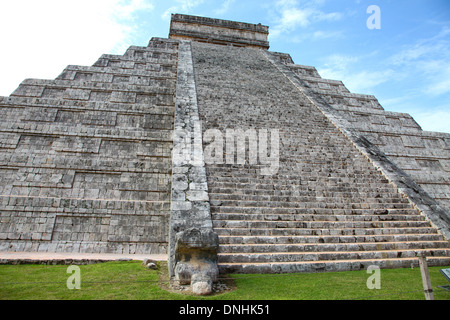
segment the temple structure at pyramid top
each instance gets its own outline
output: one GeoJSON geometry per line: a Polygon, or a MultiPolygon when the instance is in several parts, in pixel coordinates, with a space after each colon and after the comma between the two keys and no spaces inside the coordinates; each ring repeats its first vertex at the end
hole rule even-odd
{"type": "Polygon", "coordinates": [[[241,47],[247,47],[269,49],[268,34],[269,27],[259,24],[254,24],[201,17],[197,16],[177,14],[173,14],[171,20],[169,38],[172,39],[195,40],[194,41],[211,43],[223,45],[229,45],[241,47]]]}

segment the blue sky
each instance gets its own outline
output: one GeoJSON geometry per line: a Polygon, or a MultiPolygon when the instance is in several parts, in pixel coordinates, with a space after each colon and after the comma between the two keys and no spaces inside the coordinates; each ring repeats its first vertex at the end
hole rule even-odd
{"type": "Polygon", "coordinates": [[[169,0],[165,1],[149,0],[16,0],[0,2],[0,31],[2,42],[0,53],[0,95],[8,95],[26,78],[54,79],[68,65],[92,65],[102,53],[123,54],[129,45],[146,46],[151,37],[168,37],[170,13],[181,13],[254,23],[261,23],[269,26],[271,51],[290,53],[295,63],[315,66],[323,78],[342,80],[352,93],[374,94],[386,110],[410,113],[424,130],[450,132],[450,0],[244,0],[169,0]],[[366,9],[373,4],[380,8],[381,29],[369,29],[366,23],[371,15],[366,9]]]}

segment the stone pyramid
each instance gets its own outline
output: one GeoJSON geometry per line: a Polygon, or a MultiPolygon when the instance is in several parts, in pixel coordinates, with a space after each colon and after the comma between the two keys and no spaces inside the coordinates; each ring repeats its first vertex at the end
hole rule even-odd
{"type": "Polygon", "coordinates": [[[213,279],[217,272],[264,273],[356,270],[375,265],[385,268],[409,267],[417,262],[416,254],[426,254],[431,265],[450,265],[450,134],[423,131],[409,114],[385,111],[374,96],[350,93],[341,81],[322,79],[314,67],[294,64],[289,54],[269,51],[268,26],[176,14],[172,16],[169,38],[152,38],[146,47],[131,46],[123,55],[104,55],[92,66],[69,66],[54,80],[27,79],[8,97],[0,97],[0,251],[10,251],[168,254],[171,275],[187,280],[200,270],[211,270],[213,279]]]}

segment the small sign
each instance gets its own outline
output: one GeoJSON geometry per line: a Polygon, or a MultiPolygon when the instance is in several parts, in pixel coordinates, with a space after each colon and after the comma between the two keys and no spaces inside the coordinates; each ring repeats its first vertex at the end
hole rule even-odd
{"type": "Polygon", "coordinates": [[[445,276],[448,281],[450,281],[450,268],[446,268],[448,269],[441,269],[440,272],[445,276]]]}

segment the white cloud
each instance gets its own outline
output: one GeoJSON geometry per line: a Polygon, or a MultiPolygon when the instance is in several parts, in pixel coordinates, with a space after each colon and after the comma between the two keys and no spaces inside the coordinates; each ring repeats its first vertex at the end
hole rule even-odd
{"type": "Polygon", "coordinates": [[[362,57],[339,55],[337,54],[327,57],[325,65],[317,70],[322,78],[337,80],[341,80],[350,91],[356,93],[373,94],[373,88],[389,80],[395,72],[391,69],[377,70],[376,71],[370,70],[363,70],[353,71],[355,65],[364,60],[362,57]]]}
{"type": "Polygon", "coordinates": [[[433,96],[437,96],[445,94],[450,92],[450,62],[446,60],[433,60],[431,61],[422,62],[418,67],[427,77],[428,81],[423,90],[427,94],[433,96]]]}
{"type": "Polygon", "coordinates": [[[422,101],[423,94],[419,91],[414,91],[410,94],[397,96],[392,98],[378,99],[381,105],[387,110],[391,110],[410,114],[423,130],[439,132],[445,132],[450,133],[450,111],[448,105],[446,107],[444,101],[443,104],[437,106],[433,106],[434,102],[429,105],[423,105],[423,99],[422,101]]]}
{"type": "Polygon", "coordinates": [[[325,66],[332,69],[340,71],[346,71],[349,66],[350,65],[355,63],[359,61],[360,59],[359,57],[353,56],[347,56],[338,54],[334,54],[332,55],[327,57],[326,60],[325,66]]]}
{"type": "Polygon", "coordinates": [[[449,49],[447,41],[439,41],[435,43],[424,42],[426,43],[417,43],[414,45],[404,49],[390,58],[392,63],[393,64],[399,66],[408,65],[422,59],[427,59],[443,52],[445,52],[449,49]]]}
{"type": "Polygon", "coordinates": [[[351,91],[357,93],[369,94],[373,94],[373,88],[377,86],[390,80],[395,71],[388,69],[387,70],[375,71],[369,71],[365,70],[348,76],[344,78],[344,82],[347,87],[351,91]]]}
{"type": "Polygon", "coordinates": [[[328,69],[322,69],[318,70],[319,73],[324,79],[341,80],[344,84],[350,91],[354,93],[369,94],[373,94],[373,89],[377,86],[388,81],[394,73],[394,71],[390,69],[379,71],[370,71],[364,70],[356,73],[340,71],[330,68],[328,69]]]}
{"type": "Polygon", "coordinates": [[[115,10],[115,14],[119,17],[123,18],[124,19],[130,19],[134,20],[134,15],[137,11],[146,10],[152,10],[154,9],[154,5],[150,2],[147,0],[128,0],[129,3],[121,4],[125,1],[119,0],[118,5],[112,8],[115,10]]]}
{"type": "Polygon", "coordinates": [[[214,13],[218,15],[221,15],[229,11],[231,5],[236,1],[234,0],[224,0],[222,3],[221,7],[217,8],[219,9],[214,10],[214,13]]]}
{"type": "Polygon", "coordinates": [[[359,58],[358,57],[339,55],[340,54],[335,54],[325,58],[327,59],[322,67],[318,67],[318,71],[321,76],[326,79],[340,80],[343,81],[343,79],[348,77],[349,71],[349,66],[358,62],[359,58]]]}
{"type": "Polygon", "coordinates": [[[74,1],[48,0],[16,0],[14,1],[1,1],[0,10],[3,14],[0,23],[0,29],[3,46],[0,52],[0,95],[9,95],[20,83],[24,78],[55,78],[64,68],[68,64],[91,65],[102,53],[117,53],[125,50],[128,46],[127,40],[137,28],[132,22],[136,12],[153,9],[152,2],[145,0],[78,0],[74,1]]]}
{"type": "Polygon", "coordinates": [[[403,48],[403,50],[396,54],[391,57],[391,62],[396,65],[402,65],[409,64],[420,59],[428,59],[437,55],[441,55],[444,54],[447,58],[450,49],[448,35],[450,35],[450,27],[443,27],[440,32],[436,35],[432,37],[424,39],[419,40],[414,44],[403,48]]]}
{"type": "Polygon", "coordinates": [[[414,113],[414,119],[418,122],[422,129],[427,131],[444,132],[450,133],[450,125],[449,127],[450,119],[450,110],[437,110],[414,113]]]}
{"type": "Polygon", "coordinates": [[[316,32],[312,33],[312,39],[317,40],[330,39],[330,38],[334,39],[343,37],[343,35],[342,31],[333,31],[329,32],[321,31],[314,31],[316,32]]]}
{"type": "MultiPolygon", "coordinates": [[[[326,79],[341,80],[348,89],[353,93],[374,94],[379,98],[374,91],[377,86],[392,81],[392,79],[398,80],[400,76],[408,76],[408,74],[400,75],[395,69],[389,68],[372,71],[359,69],[359,67],[366,57],[360,57],[340,55],[331,55],[327,60],[323,67],[318,69],[319,74],[326,79]]],[[[425,95],[415,88],[410,92],[393,98],[379,99],[382,106],[387,110],[394,110],[411,114],[414,118],[424,130],[440,132],[450,132],[450,113],[449,106],[424,110],[423,105],[418,105],[420,100],[425,95]]],[[[431,86],[426,88],[430,94],[446,91],[449,92],[450,82],[450,67],[447,78],[439,82],[443,86],[431,86]]]]}
{"type": "Polygon", "coordinates": [[[274,7],[278,17],[275,22],[275,24],[271,30],[270,37],[273,38],[279,36],[280,34],[292,32],[297,28],[304,28],[314,23],[325,21],[335,21],[339,20],[343,17],[342,13],[336,12],[326,13],[318,8],[325,2],[320,0],[312,1],[305,4],[301,5],[295,0],[280,0],[275,3],[274,7]]]}
{"type": "Polygon", "coordinates": [[[310,32],[306,32],[293,35],[290,35],[289,40],[289,42],[294,43],[300,43],[306,41],[319,41],[329,39],[334,39],[332,40],[340,39],[346,36],[344,34],[342,31],[322,31],[318,30],[320,31],[310,32]]]}
{"type": "Polygon", "coordinates": [[[439,33],[432,37],[420,40],[413,44],[403,48],[400,52],[390,57],[389,62],[394,66],[398,68],[402,68],[410,74],[419,73],[425,84],[421,88],[423,93],[432,96],[439,96],[450,92],[450,62],[448,58],[450,55],[450,42],[448,36],[450,33],[450,27],[443,27],[439,33]]]}
{"type": "Polygon", "coordinates": [[[169,20],[171,16],[171,14],[178,13],[188,14],[194,8],[198,6],[204,2],[204,0],[175,0],[176,4],[176,5],[169,8],[163,13],[161,17],[165,20],[169,20]]]}

